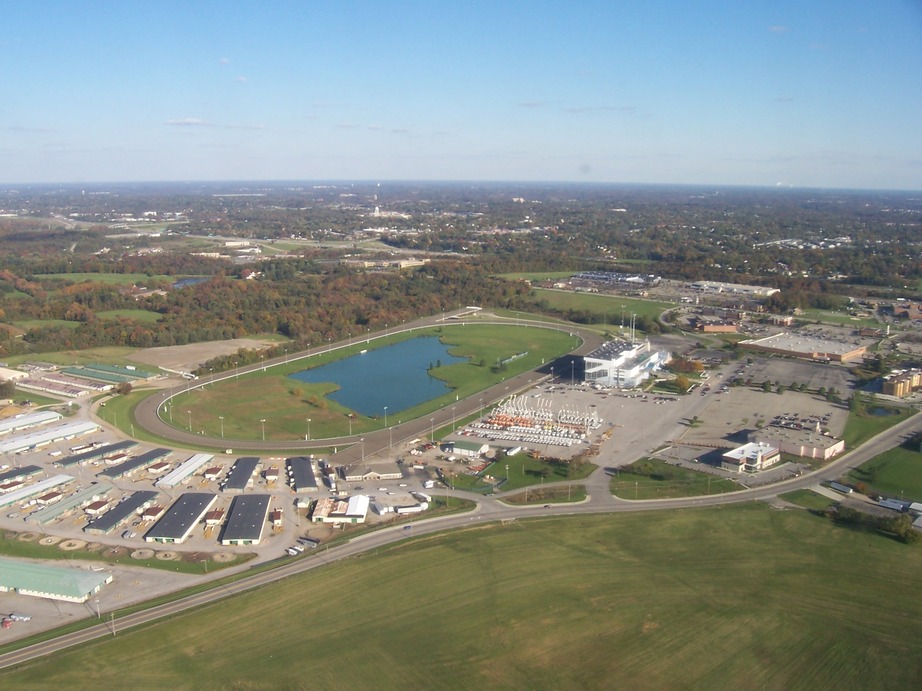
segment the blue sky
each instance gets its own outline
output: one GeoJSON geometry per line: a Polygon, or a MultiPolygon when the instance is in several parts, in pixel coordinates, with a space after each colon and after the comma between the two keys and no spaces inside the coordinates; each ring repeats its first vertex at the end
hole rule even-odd
{"type": "Polygon", "coordinates": [[[212,1],[27,2],[0,0],[0,183],[176,180],[343,179],[585,181],[907,189],[922,190],[922,0],[732,0],[482,1],[274,2],[212,1]]]}

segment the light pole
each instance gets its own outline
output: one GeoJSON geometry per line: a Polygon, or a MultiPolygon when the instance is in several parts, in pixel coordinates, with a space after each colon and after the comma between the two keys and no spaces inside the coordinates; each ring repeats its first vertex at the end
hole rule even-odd
{"type": "Polygon", "coordinates": [[[262,441],[265,442],[265,425],[266,419],[260,419],[260,421],[262,429],[262,441]]]}
{"type": "Polygon", "coordinates": [[[575,374],[575,359],[571,360],[571,388],[574,384],[575,374]]]}
{"type": "Polygon", "coordinates": [[[430,419],[430,442],[434,442],[434,417],[433,417],[431,418],[430,419]]]}
{"type": "Polygon", "coordinates": [[[189,431],[191,432],[192,430],[192,417],[191,410],[187,410],[189,431]]]}
{"type": "Polygon", "coordinates": [[[172,410],[172,401],[170,401],[168,408],[170,424],[172,425],[173,423],[172,410]]]}
{"type": "Polygon", "coordinates": [[[364,464],[365,456],[365,438],[361,436],[360,440],[361,444],[361,459],[363,464],[364,464]]]}
{"type": "Polygon", "coordinates": [[[220,425],[221,431],[221,437],[223,440],[224,436],[224,423],[223,425],[224,418],[223,416],[219,416],[220,425]]]}
{"type": "Polygon", "coordinates": [[[387,414],[388,406],[384,406],[383,408],[384,412],[384,425],[386,429],[387,427],[387,414]]]}
{"type": "Polygon", "coordinates": [[[260,358],[262,370],[265,372],[266,371],[265,362],[265,355],[261,353],[260,358]]]}
{"type": "Polygon", "coordinates": [[[352,427],[353,417],[351,412],[348,416],[349,426],[349,434],[351,437],[352,433],[352,427]]]}
{"type": "Polygon", "coordinates": [[[453,406],[451,407],[452,413],[452,432],[456,431],[455,430],[455,420],[456,422],[455,413],[456,408],[457,407],[453,406]]]}
{"type": "Polygon", "coordinates": [[[239,379],[239,372],[238,361],[234,361],[235,371],[235,379],[239,379]]]}
{"type": "Polygon", "coordinates": [[[310,429],[311,418],[307,418],[306,420],[307,424],[307,438],[308,442],[311,438],[311,434],[310,429]]]}

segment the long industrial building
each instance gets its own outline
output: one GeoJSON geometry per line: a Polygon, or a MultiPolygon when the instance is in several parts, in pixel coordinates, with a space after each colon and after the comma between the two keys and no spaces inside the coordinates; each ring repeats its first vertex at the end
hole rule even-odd
{"type": "Polygon", "coordinates": [[[137,491],[126,497],[103,515],[89,523],[83,530],[88,533],[107,534],[125,521],[138,514],[152,503],[159,494],[154,491],[137,491]]]}
{"type": "Polygon", "coordinates": [[[37,412],[11,417],[0,420],[0,436],[15,432],[33,428],[61,420],[63,415],[52,411],[37,411],[37,412]]]}
{"type": "Polygon", "coordinates": [[[84,603],[92,596],[99,592],[104,585],[112,581],[113,577],[111,573],[48,566],[8,559],[0,559],[0,592],[15,592],[19,594],[77,603],[84,603]]]}
{"type": "Polygon", "coordinates": [[[7,453],[17,453],[28,450],[37,449],[52,443],[71,439],[100,430],[101,428],[98,424],[91,422],[74,422],[67,424],[22,435],[17,435],[0,443],[0,454],[7,453]]]}
{"type": "Polygon", "coordinates": [[[40,525],[44,525],[57,519],[68,512],[82,507],[94,501],[100,500],[115,488],[112,484],[105,482],[92,484],[74,493],[55,503],[30,514],[26,519],[30,522],[34,522],[40,525]]]}
{"type": "Polygon", "coordinates": [[[170,507],[164,515],[147,533],[144,538],[147,542],[170,543],[181,543],[188,539],[195,527],[201,520],[217,499],[216,495],[205,493],[185,493],[170,507]]]}
{"type": "Polygon", "coordinates": [[[172,452],[169,448],[157,448],[98,473],[98,477],[103,477],[111,479],[118,479],[135,471],[150,465],[161,458],[169,456],[172,452]]]}
{"type": "Polygon", "coordinates": [[[130,449],[137,445],[137,442],[130,440],[124,440],[119,442],[104,445],[93,449],[69,456],[55,462],[55,465],[65,468],[104,458],[106,456],[130,449]]]}
{"type": "Polygon", "coordinates": [[[261,541],[264,529],[267,523],[270,499],[270,494],[253,494],[235,497],[231,505],[229,515],[220,539],[222,545],[228,546],[233,545],[258,545],[261,541]]]}
{"type": "Polygon", "coordinates": [[[254,473],[260,461],[259,457],[241,457],[236,461],[224,480],[221,489],[228,492],[243,492],[250,484],[254,473]]]}
{"type": "Polygon", "coordinates": [[[290,485],[295,492],[316,492],[319,488],[316,478],[311,459],[307,457],[301,456],[289,458],[286,461],[290,485]]]}
{"type": "Polygon", "coordinates": [[[156,482],[157,487],[172,488],[180,484],[200,468],[215,457],[211,454],[195,454],[164,477],[156,482]]]}

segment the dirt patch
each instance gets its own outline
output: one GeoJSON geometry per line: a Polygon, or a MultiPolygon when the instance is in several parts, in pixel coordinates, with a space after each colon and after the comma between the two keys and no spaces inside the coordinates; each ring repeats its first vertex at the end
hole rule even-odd
{"type": "Polygon", "coordinates": [[[179,559],[180,555],[178,553],[169,551],[163,552],[157,552],[155,555],[156,559],[166,561],[170,561],[179,559]]]}
{"type": "Polygon", "coordinates": [[[28,532],[18,533],[17,538],[18,540],[26,542],[29,541],[34,541],[39,539],[39,535],[35,533],[28,532]]]}
{"type": "Polygon", "coordinates": [[[85,549],[90,552],[95,552],[99,551],[103,548],[104,544],[97,542],[91,542],[86,544],[85,549]]]}
{"type": "Polygon", "coordinates": [[[146,560],[152,558],[154,555],[154,550],[150,549],[137,549],[130,554],[130,558],[138,560],[146,560]]]}
{"type": "Polygon", "coordinates": [[[63,551],[73,551],[85,547],[86,543],[84,540],[71,539],[60,543],[59,548],[63,551]]]}
{"type": "Polygon", "coordinates": [[[220,355],[228,355],[234,353],[242,348],[261,349],[275,345],[271,341],[252,339],[230,339],[230,340],[191,344],[179,346],[172,346],[149,348],[132,355],[132,359],[141,363],[173,370],[186,371],[194,370],[208,360],[220,355]]]}
{"type": "Polygon", "coordinates": [[[39,540],[39,545],[49,546],[58,544],[62,539],[61,537],[53,536],[46,536],[39,540]]]}
{"type": "Polygon", "coordinates": [[[211,555],[211,560],[215,562],[222,563],[227,563],[232,562],[235,558],[235,554],[228,552],[219,552],[211,555]]]}
{"type": "Polygon", "coordinates": [[[111,558],[115,558],[123,556],[127,553],[127,549],[120,547],[109,547],[104,553],[104,555],[111,558]]]}

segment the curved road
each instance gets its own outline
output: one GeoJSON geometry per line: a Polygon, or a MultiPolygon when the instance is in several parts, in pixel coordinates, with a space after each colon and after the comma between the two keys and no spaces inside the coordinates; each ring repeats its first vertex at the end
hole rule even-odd
{"type": "Polygon", "coordinates": [[[809,487],[823,480],[834,479],[844,472],[861,464],[922,430],[922,422],[917,415],[898,424],[817,471],[767,486],[725,494],[691,498],[635,501],[629,501],[612,496],[608,490],[608,476],[601,467],[585,482],[590,497],[580,504],[514,507],[504,504],[495,498],[474,496],[458,491],[448,491],[448,495],[473,499],[478,503],[473,512],[420,520],[411,524],[412,528],[390,527],[355,537],[348,542],[332,549],[321,549],[267,571],[241,578],[237,581],[112,620],[101,620],[99,624],[77,632],[65,634],[0,656],[0,668],[20,664],[51,653],[173,615],[297,574],[414,536],[499,520],[548,516],[622,512],[627,511],[680,509],[721,505],[772,498],[780,493],[809,487]]]}

